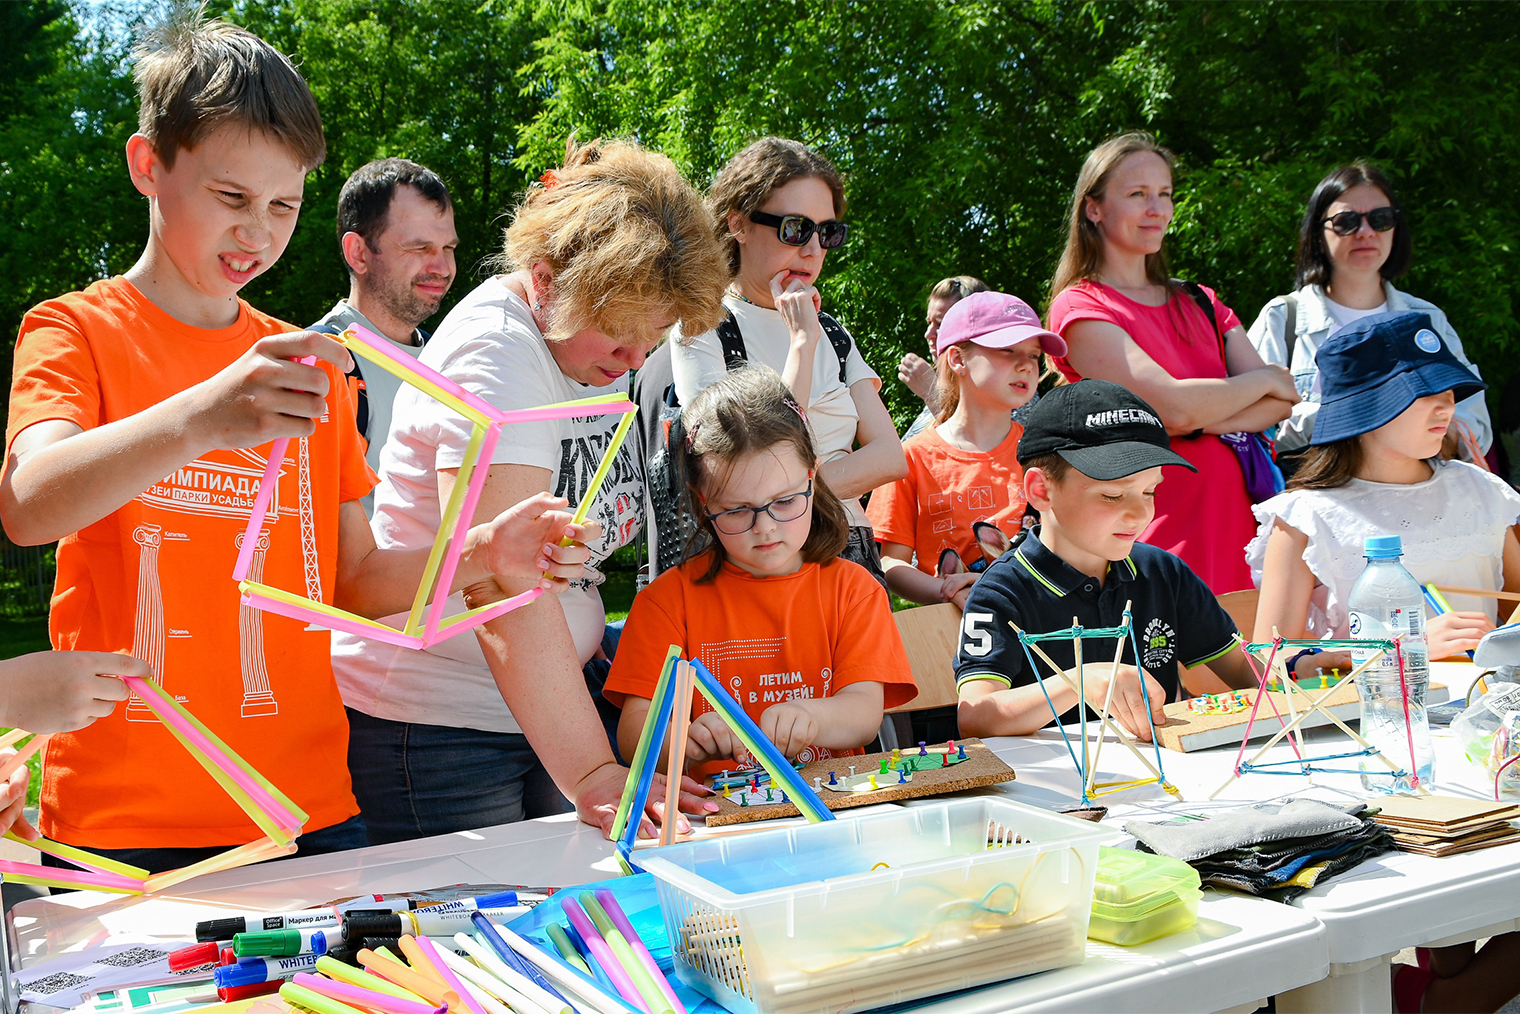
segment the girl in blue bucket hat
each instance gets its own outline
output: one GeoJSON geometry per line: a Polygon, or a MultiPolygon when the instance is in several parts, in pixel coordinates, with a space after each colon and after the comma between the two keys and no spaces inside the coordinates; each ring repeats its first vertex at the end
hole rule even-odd
{"type": "MultiPolygon", "coordinates": [[[[1347,594],[1364,567],[1363,548],[1367,535],[1402,535],[1405,566],[1420,582],[1487,590],[1520,589],[1520,545],[1510,528],[1520,517],[1520,495],[1489,472],[1466,462],[1442,460],[1441,449],[1457,403],[1487,386],[1448,349],[1423,311],[1369,315],[1337,331],[1318,351],[1322,399],[1309,450],[1285,492],[1253,507],[1260,527],[1245,553],[1260,594],[1253,637],[1270,640],[1274,626],[1284,638],[1348,636],[1347,594]]],[[[1444,658],[1475,647],[1481,635],[1495,626],[1495,600],[1453,594],[1453,611],[1431,619],[1428,629],[1430,658],[1444,658]]],[[[1297,658],[1296,675],[1347,668],[1349,656],[1328,653],[1297,658]]]]}

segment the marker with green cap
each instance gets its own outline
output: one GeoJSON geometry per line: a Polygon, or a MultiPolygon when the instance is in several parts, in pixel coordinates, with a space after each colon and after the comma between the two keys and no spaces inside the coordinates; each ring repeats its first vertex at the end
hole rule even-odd
{"type": "Polygon", "coordinates": [[[324,955],[327,950],[326,930],[319,928],[301,928],[234,934],[232,945],[234,955],[240,959],[247,957],[283,957],[305,954],[324,955]]]}

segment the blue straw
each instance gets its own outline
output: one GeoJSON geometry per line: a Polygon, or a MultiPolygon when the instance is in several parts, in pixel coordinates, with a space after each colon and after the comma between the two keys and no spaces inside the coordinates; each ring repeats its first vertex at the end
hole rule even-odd
{"type": "Polygon", "coordinates": [[[529,961],[510,947],[497,931],[486,916],[477,911],[472,913],[472,921],[487,945],[510,967],[519,972],[549,993],[568,1005],[568,1001],[540,971],[529,961]]]}
{"type": "Polygon", "coordinates": [[[655,723],[651,740],[651,746],[644,759],[644,767],[635,773],[638,780],[626,825],[618,842],[618,848],[625,857],[631,852],[640,827],[672,713],[676,687],[674,679],[667,679],[664,693],[658,700],[650,701],[653,711],[647,719],[655,723]]]}
{"type": "Polygon", "coordinates": [[[606,973],[602,968],[589,947],[576,929],[573,924],[568,921],[562,926],[570,940],[590,968],[597,981],[609,995],[616,997],[621,995],[606,973]]]}

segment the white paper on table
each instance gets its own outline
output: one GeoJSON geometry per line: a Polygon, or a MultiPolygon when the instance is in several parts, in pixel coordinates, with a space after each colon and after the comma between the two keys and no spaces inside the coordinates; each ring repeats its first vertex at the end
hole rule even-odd
{"type": "Polygon", "coordinates": [[[36,964],[16,974],[14,979],[23,1001],[44,1003],[54,1007],[71,1008],[81,1005],[86,995],[113,988],[209,978],[213,967],[211,963],[177,972],[170,971],[167,963],[170,952],[185,944],[175,942],[148,944],[132,943],[88,948],[36,964]]]}

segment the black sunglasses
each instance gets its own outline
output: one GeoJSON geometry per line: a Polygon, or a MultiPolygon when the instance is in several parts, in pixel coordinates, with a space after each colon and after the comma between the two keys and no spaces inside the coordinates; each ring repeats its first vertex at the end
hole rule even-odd
{"type": "Polygon", "coordinates": [[[1339,236],[1350,236],[1358,231],[1364,218],[1376,232],[1387,232],[1397,225],[1398,211],[1390,206],[1376,208],[1364,213],[1350,210],[1338,213],[1323,220],[1322,225],[1328,225],[1339,236]]]}
{"type": "Polygon", "coordinates": [[[836,249],[844,243],[848,233],[848,224],[833,219],[818,223],[800,214],[780,216],[757,211],[749,213],[748,217],[757,224],[776,227],[779,241],[785,244],[798,247],[806,246],[816,230],[821,248],[828,250],[836,249]]]}

